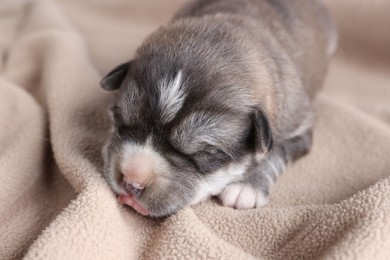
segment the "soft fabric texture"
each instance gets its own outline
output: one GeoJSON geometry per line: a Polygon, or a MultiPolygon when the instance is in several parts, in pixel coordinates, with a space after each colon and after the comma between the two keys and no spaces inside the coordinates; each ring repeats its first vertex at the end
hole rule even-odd
{"type": "Polygon", "coordinates": [[[390,2],[386,0],[367,1],[359,0],[327,0],[338,21],[340,36],[340,48],[331,65],[325,86],[316,101],[317,121],[314,134],[314,146],[310,154],[288,169],[273,188],[269,205],[261,209],[239,210],[223,207],[214,200],[185,209],[170,217],[159,219],[146,218],[120,205],[100,175],[102,164],[100,151],[108,126],[106,111],[111,94],[103,91],[98,84],[101,77],[116,65],[131,58],[135,49],[149,33],[167,21],[185,0],[165,1],[94,0],[18,1],[0,1],[0,223],[0,259],[151,259],[306,259],[321,258],[344,259],[388,259],[390,254],[390,36],[388,29],[390,2]]]}

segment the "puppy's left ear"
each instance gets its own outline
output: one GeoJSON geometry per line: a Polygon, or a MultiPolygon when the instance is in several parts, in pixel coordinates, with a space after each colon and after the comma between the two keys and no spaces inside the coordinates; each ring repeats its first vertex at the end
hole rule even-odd
{"type": "Polygon", "coordinates": [[[264,154],[268,152],[272,147],[273,140],[272,139],[272,134],[268,118],[266,116],[262,110],[258,108],[256,108],[253,113],[252,116],[253,132],[254,130],[253,136],[254,134],[255,150],[256,152],[264,154]]]}
{"type": "Polygon", "coordinates": [[[118,89],[125,78],[126,75],[129,69],[130,63],[131,62],[127,62],[120,65],[116,67],[103,78],[100,82],[101,87],[106,90],[112,91],[118,89]]]}

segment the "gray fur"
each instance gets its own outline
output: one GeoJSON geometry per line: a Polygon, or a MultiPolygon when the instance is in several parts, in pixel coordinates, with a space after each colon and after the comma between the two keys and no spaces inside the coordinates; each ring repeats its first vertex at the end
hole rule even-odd
{"type": "Polygon", "coordinates": [[[118,148],[125,142],[143,144],[150,137],[154,148],[169,164],[168,184],[160,185],[152,184],[139,195],[139,200],[153,216],[164,216],[179,210],[191,202],[206,177],[227,166],[240,163],[250,155],[252,159],[246,171],[237,182],[261,191],[268,197],[270,186],[284,170],[287,164],[296,160],[309,151],[311,144],[312,113],[311,101],[322,84],[335,35],[333,25],[328,13],[319,1],[296,0],[292,1],[276,0],[199,0],[191,3],[182,9],[168,25],[162,27],[147,38],[137,51],[133,60],[117,68],[102,80],[102,86],[108,90],[118,89],[117,99],[112,109],[114,130],[109,136],[103,153],[105,164],[104,175],[116,194],[120,192],[118,187],[121,176],[117,166],[118,148]],[[181,103],[169,115],[168,107],[161,104],[162,97],[180,72],[181,103]]]}

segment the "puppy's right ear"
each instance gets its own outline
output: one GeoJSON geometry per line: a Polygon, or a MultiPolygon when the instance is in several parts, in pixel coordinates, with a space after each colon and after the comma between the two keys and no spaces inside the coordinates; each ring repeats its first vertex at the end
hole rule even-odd
{"type": "Polygon", "coordinates": [[[126,75],[129,69],[130,63],[131,62],[127,62],[120,65],[115,68],[104,77],[100,82],[101,87],[106,90],[110,91],[118,89],[125,78],[126,75]]]}

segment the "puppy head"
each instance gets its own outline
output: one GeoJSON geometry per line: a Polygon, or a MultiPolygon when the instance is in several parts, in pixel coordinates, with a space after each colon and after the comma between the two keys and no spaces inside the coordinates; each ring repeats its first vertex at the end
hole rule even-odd
{"type": "Polygon", "coordinates": [[[246,167],[254,155],[266,153],[271,145],[271,134],[268,122],[263,112],[253,104],[246,89],[220,82],[211,77],[200,79],[194,78],[184,69],[177,69],[170,73],[166,71],[160,75],[153,74],[153,69],[143,67],[133,61],[117,67],[102,80],[101,84],[104,89],[118,91],[116,100],[110,111],[113,126],[103,151],[105,163],[104,176],[115,193],[120,195],[122,203],[128,204],[143,215],[160,216],[171,214],[187,205],[196,203],[220,192],[229,183],[239,179],[245,172],[246,167]]]}
{"type": "Polygon", "coordinates": [[[101,81],[101,85],[105,90],[116,91],[116,99],[110,111],[113,126],[103,151],[105,164],[104,177],[123,203],[131,206],[142,215],[163,216],[171,214],[188,205],[196,203],[221,192],[226,185],[241,178],[256,154],[264,154],[270,149],[272,140],[270,127],[266,116],[255,100],[249,86],[253,82],[241,57],[234,57],[241,52],[230,49],[239,46],[226,40],[221,43],[211,37],[196,37],[192,31],[187,38],[181,33],[166,31],[161,35],[151,39],[138,50],[134,60],[119,66],[112,71],[101,81]],[[205,38],[209,40],[209,44],[204,43],[205,38]],[[193,42],[202,38],[202,42],[193,42]]]}

